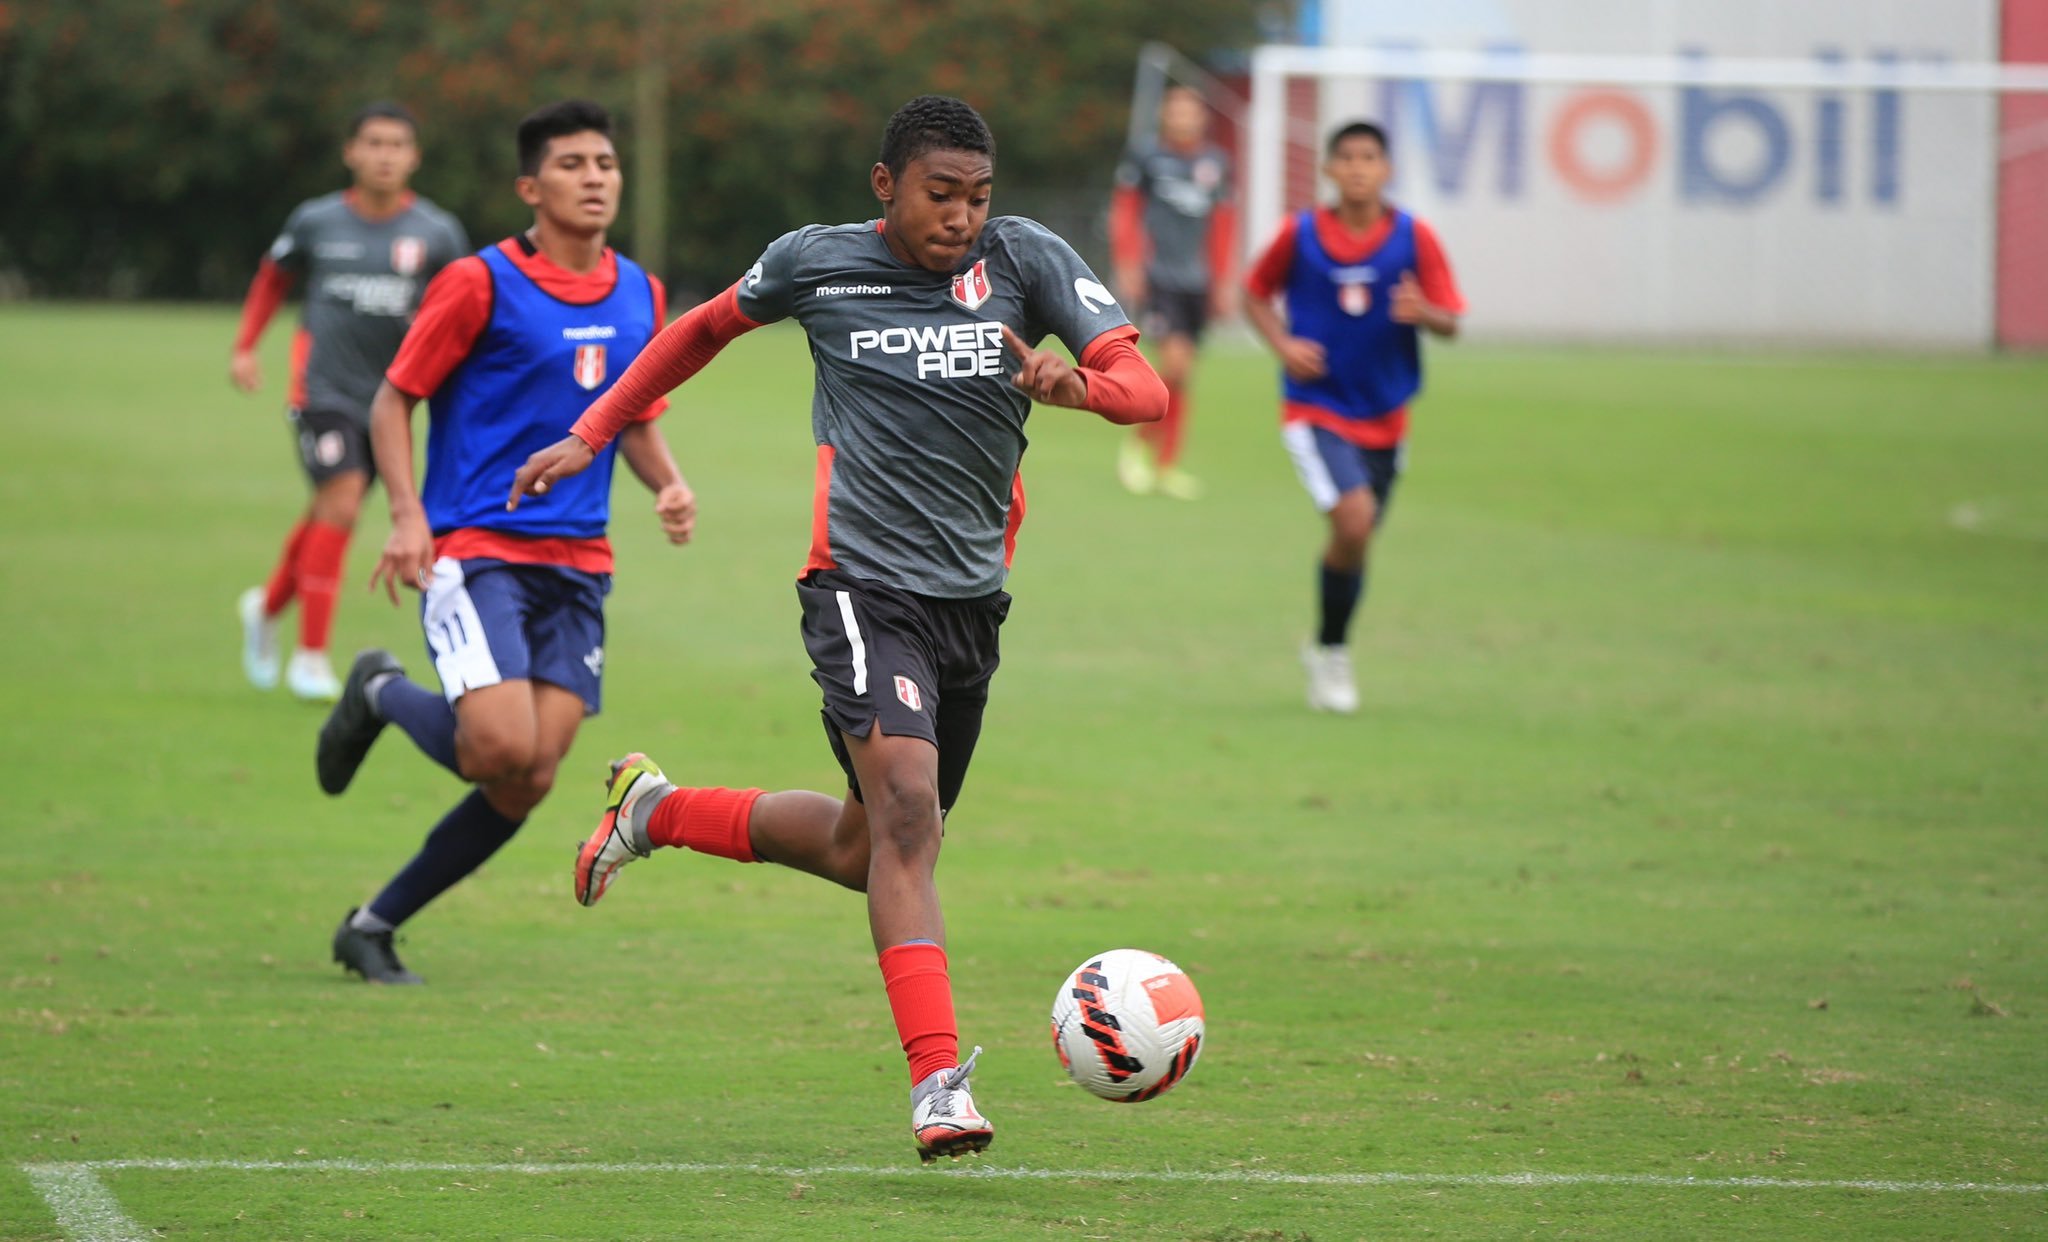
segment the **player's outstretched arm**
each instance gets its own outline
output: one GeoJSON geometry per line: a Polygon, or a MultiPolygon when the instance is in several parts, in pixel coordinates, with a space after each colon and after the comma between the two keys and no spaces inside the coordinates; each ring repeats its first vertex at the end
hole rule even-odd
{"type": "Polygon", "coordinates": [[[373,455],[390,503],[391,531],[369,584],[373,591],[381,580],[394,607],[399,601],[399,588],[424,589],[428,583],[434,559],[433,540],[417,490],[413,456],[412,415],[419,399],[398,389],[388,379],[381,384],[371,405],[371,438],[373,455]]]}
{"type": "Polygon", "coordinates": [[[596,456],[594,450],[579,437],[571,435],[531,455],[516,473],[506,507],[508,511],[516,511],[521,497],[545,495],[555,480],[577,474],[589,466],[596,456]]]}
{"type": "Polygon", "coordinates": [[[696,508],[694,493],[681,473],[661,431],[651,420],[628,425],[618,438],[621,453],[631,470],[654,495],[654,511],[669,541],[676,545],[688,544],[693,533],[696,508]]]}

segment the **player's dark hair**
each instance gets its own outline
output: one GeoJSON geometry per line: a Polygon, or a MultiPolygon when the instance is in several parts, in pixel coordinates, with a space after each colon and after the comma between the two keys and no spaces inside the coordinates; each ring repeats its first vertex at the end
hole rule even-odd
{"type": "Polygon", "coordinates": [[[1383,128],[1374,123],[1365,121],[1355,121],[1345,125],[1332,134],[1326,146],[1326,156],[1334,156],[1340,144],[1348,139],[1356,137],[1369,137],[1377,142],[1383,155],[1389,154],[1389,145],[1386,133],[1383,128]]]}
{"type": "Polygon", "coordinates": [[[386,119],[398,121],[407,125],[417,138],[419,128],[415,117],[406,107],[394,101],[382,100],[368,103],[352,115],[345,136],[351,140],[357,137],[368,122],[378,119],[386,119]]]}
{"type": "Polygon", "coordinates": [[[982,118],[971,106],[956,98],[926,94],[901,105],[888,122],[881,145],[880,161],[893,176],[900,176],[910,160],[936,150],[955,150],[987,155],[993,164],[996,142],[982,118]]]}
{"type": "Polygon", "coordinates": [[[586,132],[594,132],[609,138],[613,132],[610,113],[602,105],[584,99],[568,99],[544,106],[527,115],[518,125],[517,140],[520,176],[537,176],[548,143],[555,138],[586,132]]]}

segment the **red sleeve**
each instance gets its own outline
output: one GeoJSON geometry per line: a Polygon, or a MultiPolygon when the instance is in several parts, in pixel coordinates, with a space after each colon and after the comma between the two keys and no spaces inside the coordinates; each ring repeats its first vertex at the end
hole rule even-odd
{"type": "Polygon", "coordinates": [[[1126,424],[1157,421],[1165,416],[1169,396],[1164,383],[1136,347],[1137,330],[1129,325],[1100,334],[1082,351],[1079,370],[1087,386],[1086,408],[1115,423],[1126,424]]]}
{"type": "Polygon", "coordinates": [[[1143,227],[1143,195],[1136,187],[1123,186],[1113,192],[1110,216],[1110,237],[1113,262],[1120,267],[1138,267],[1145,261],[1145,237],[1143,227]]]}
{"type": "MultiPolygon", "coordinates": [[[[648,274],[653,298],[654,320],[658,334],[667,324],[667,309],[665,288],[660,279],[648,274]]],[[[652,422],[669,407],[668,398],[664,395],[656,398],[637,414],[630,418],[629,422],[652,422]]]]}
{"type": "Polygon", "coordinates": [[[1271,299],[1283,289],[1290,274],[1299,223],[1299,216],[1290,216],[1283,224],[1273,240],[1255,262],[1247,275],[1246,290],[1259,299],[1271,299]]]}
{"type": "Polygon", "coordinates": [[[449,374],[465,360],[489,321],[492,299],[491,275],[482,258],[472,255],[458,260],[442,269],[429,283],[416,316],[385,376],[395,389],[415,397],[426,397],[439,389],[449,374]]]}
{"type": "Polygon", "coordinates": [[[253,348],[270,320],[282,304],[294,281],[294,277],[266,256],[261,262],[248,290],[243,305],[240,326],[234,345],[236,351],[253,348]]]}
{"type": "Polygon", "coordinates": [[[737,300],[739,287],[737,283],[705,303],[699,305],[657,334],[615,384],[585,411],[570,431],[597,452],[602,450],[636,416],[694,375],[731,341],[760,325],[739,311],[737,300]]]}
{"type": "Polygon", "coordinates": [[[1415,219],[1414,227],[1417,256],[1417,277],[1424,296],[1430,303],[1453,314],[1462,314],[1467,308],[1453,277],[1447,258],[1435,233],[1425,222],[1415,219]]]}
{"type": "Polygon", "coordinates": [[[1217,205],[1212,211],[1207,239],[1207,249],[1212,283],[1217,287],[1227,286],[1233,278],[1235,243],[1238,222],[1235,207],[1226,202],[1217,205]]]}

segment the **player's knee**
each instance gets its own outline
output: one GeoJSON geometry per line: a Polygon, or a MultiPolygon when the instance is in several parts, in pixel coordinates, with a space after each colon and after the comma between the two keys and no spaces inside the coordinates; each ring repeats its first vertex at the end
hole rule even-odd
{"type": "Polygon", "coordinates": [[[942,832],[942,823],[936,786],[927,776],[909,774],[880,782],[881,788],[866,790],[869,831],[869,849],[877,851],[886,850],[899,856],[908,857],[935,851],[942,832]]]}
{"type": "Polygon", "coordinates": [[[458,762],[464,777],[478,784],[507,785],[530,777],[534,759],[532,739],[513,732],[486,731],[470,731],[458,737],[458,762]]]}

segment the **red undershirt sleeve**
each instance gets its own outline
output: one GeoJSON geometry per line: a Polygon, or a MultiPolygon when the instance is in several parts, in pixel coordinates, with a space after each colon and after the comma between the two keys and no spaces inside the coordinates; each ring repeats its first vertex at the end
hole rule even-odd
{"type": "Polygon", "coordinates": [[[1120,268],[1136,268],[1145,260],[1145,237],[1143,227],[1143,195],[1136,187],[1123,186],[1113,192],[1110,216],[1110,237],[1113,262],[1120,268]]]}
{"type": "Polygon", "coordinates": [[[292,275],[266,256],[261,262],[248,290],[242,310],[240,326],[234,345],[235,350],[244,350],[253,348],[271,319],[282,304],[294,281],[292,275]]]}
{"type": "Polygon", "coordinates": [[[1212,284],[1219,288],[1227,285],[1234,277],[1232,260],[1234,255],[1237,226],[1237,212],[1231,203],[1225,202],[1217,205],[1211,214],[1206,241],[1212,284]]]}
{"type": "Polygon", "coordinates": [[[1127,326],[1100,334],[1083,350],[1078,370],[1087,386],[1085,408],[1116,424],[1128,424],[1157,421],[1167,413],[1168,393],[1164,383],[1136,347],[1137,329],[1127,326]]]}
{"type": "Polygon", "coordinates": [[[482,259],[470,255],[445,267],[429,283],[416,316],[385,376],[395,389],[414,397],[430,396],[467,357],[488,322],[492,300],[491,276],[482,259]]]}
{"type": "Polygon", "coordinates": [[[1425,298],[1432,304],[1453,314],[1462,314],[1467,307],[1454,279],[1445,253],[1433,230],[1420,219],[1414,222],[1417,257],[1417,279],[1425,298]]]}
{"type": "Polygon", "coordinates": [[[1284,288],[1290,272],[1298,221],[1294,218],[1289,218],[1251,268],[1246,279],[1246,289],[1252,295],[1263,300],[1272,298],[1284,288]]]}
{"type": "Polygon", "coordinates": [[[595,451],[601,451],[637,415],[702,369],[728,343],[759,325],[738,311],[737,284],[687,313],[657,334],[610,390],[589,407],[570,431],[595,451]]]}

